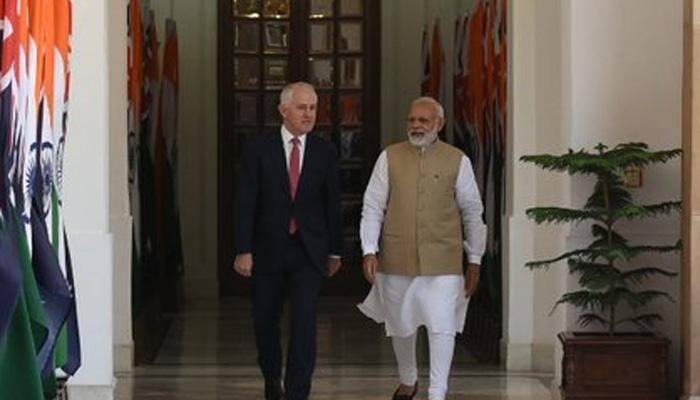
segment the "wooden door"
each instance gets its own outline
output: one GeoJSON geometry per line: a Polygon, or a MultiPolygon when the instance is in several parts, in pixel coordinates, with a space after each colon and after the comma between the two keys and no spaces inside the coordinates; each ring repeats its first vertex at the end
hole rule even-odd
{"type": "Polygon", "coordinates": [[[221,296],[246,295],[250,290],[248,281],[235,275],[233,271],[233,212],[235,189],[241,151],[245,148],[246,141],[254,135],[279,132],[280,119],[277,110],[280,89],[289,82],[305,80],[317,87],[319,103],[315,133],[337,145],[340,158],[340,173],[342,196],[344,268],[337,276],[325,283],[323,293],[331,295],[363,295],[367,290],[360,267],[359,224],[362,195],[368,177],[379,150],[379,111],[380,9],[378,0],[219,0],[219,112],[218,154],[219,214],[219,287],[221,296]]]}

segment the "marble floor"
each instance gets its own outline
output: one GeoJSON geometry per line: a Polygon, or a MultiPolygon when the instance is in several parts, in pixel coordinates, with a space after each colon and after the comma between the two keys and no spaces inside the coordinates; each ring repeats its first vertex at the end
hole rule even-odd
{"type": "MultiPolygon", "coordinates": [[[[115,400],[218,400],[222,399],[239,400],[262,399],[262,380],[256,365],[253,336],[250,324],[250,306],[245,299],[189,302],[183,312],[173,316],[173,322],[157,358],[152,365],[138,366],[133,373],[118,375],[115,400]]],[[[357,299],[341,298],[323,298],[319,310],[318,360],[311,398],[318,400],[388,400],[396,385],[397,379],[391,346],[381,327],[361,315],[354,307],[357,299]]],[[[545,374],[518,374],[506,373],[496,366],[478,365],[459,344],[456,349],[448,399],[493,400],[550,400],[549,387],[552,377],[545,374]]],[[[423,333],[419,338],[418,360],[421,365],[420,390],[416,400],[427,399],[427,340],[423,333]]]]}

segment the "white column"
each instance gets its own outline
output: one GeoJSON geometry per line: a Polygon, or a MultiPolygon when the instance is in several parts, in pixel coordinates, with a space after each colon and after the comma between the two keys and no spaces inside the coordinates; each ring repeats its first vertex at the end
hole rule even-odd
{"type": "MultiPolygon", "coordinates": [[[[504,325],[503,340],[503,353],[505,365],[509,370],[530,370],[532,362],[531,345],[533,341],[533,275],[523,267],[525,261],[533,259],[534,253],[534,238],[533,225],[525,218],[524,209],[534,202],[536,178],[534,168],[521,168],[512,157],[507,157],[507,192],[512,194],[507,206],[509,217],[504,219],[504,224],[508,225],[504,241],[504,258],[506,267],[503,282],[504,325]]],[[[535,93],[535,2],[531,0],[510,2],[512,12],[509,41],[511,65],[517,65],[519,68],[511,68],[511,77],[509,89],[510,98],[508,144],[510,154],[528,154],[534,152],[536,142],[534,97],[535,93]]]]}
{"type": "Polygon", "coordinates": [[[128,194],[127,113],[127,8],[128,0],[111,0],[105,3],[109,17],[107,23],[108,93],[109,127],[109,195],[110,231],[113,235],[114,251],[114,305],[114,364],[116,372],[127,372],[133,369],[133,352],[131,298],[131,262],[132,220],[130,215],[128,194]]]}
{"type": "MultiPolygon", "coordinates": [[[[70,131],[68,137],[65,162],[65,217],[73,258],[77,296],[78,318],[81,331],[82,369],[69,381],[71,400],[89,399],[93,400],[112,399],[113,378],[113,237],[110,231],[110,186],[109,93],[108,14],[107,4],[115,0],[74,1],[73,20],[73,44],[71,102],[69,114],[70,131]]],[[[109,18],[120,18],[116,14],[109,18]]]]}

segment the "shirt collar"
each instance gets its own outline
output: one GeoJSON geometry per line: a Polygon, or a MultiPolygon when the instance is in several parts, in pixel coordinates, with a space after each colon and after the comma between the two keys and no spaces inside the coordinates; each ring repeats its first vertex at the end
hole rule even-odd
{"type": "MultiPolygon", "coordinates": [[[[291,140],[296,137],[290,132],[287,129],[284,125],[282,125],[281,130],[281,134],[283,142],[286,145],[290,144],[291,140]]],[[[307,134],[304,134],[297,137],[300,141],[300,145],[303,149],[306,140],[307,134]]]]}

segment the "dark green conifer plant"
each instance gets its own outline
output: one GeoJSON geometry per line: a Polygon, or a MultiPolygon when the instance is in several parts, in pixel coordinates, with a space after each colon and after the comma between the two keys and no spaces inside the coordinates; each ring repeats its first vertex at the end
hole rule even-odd
{"type": "Polygon", "coordinates": [[[544,154],[522,156],[521,161],[534,164],[542,169],[567,173],[571,175],[587,175],[596,178],[593,191],[582,208],[536,207],[526,210],[527,216],[538,224],[549,223],[572,223],[591,222],[593,241],[587,247],[571,250],[551,259],[527,262],[525,266],[531,269],[548,269],[552,264],[566,260],[570,273],[577,275],[580,289],[563,294],[554,307],[564,304],[570,304],[582,311],[577,323],[582,327],[598,323],[611,335],[618,333],[620,325],[633,324],[646,330],[663,319],[659,314],[644,312],[644,307],[661,298],[674,301],[667,292],[642,288],[645,282],[653,276],[674,277],[676,273],[668,269],[638,264],[635,259],[644,254],[678,252],[681,247],[680,239],[676,244],[664,246],[632,244],[616,230],[619,222],[626,220],[637,220],[679,212],[681,208],[681,201],[673,201],[644,205],[635,203],[623,180],[625,171],[631,168],[644,168],[654,164],[663,164],[681,155],[681,150],[650,151],[646,143],[624,143],[611,148],[599,143],[592,152],[584,149],[559,155],[544,154]],[[627,304],[633,312],[632,316],[620,317],[620,306],[627,304]]]}

